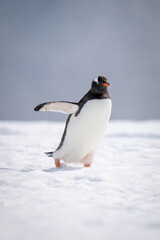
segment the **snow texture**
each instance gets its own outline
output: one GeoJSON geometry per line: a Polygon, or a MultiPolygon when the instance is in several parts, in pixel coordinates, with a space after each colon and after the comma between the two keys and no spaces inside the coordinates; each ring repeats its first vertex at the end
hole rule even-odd
{"type": "Polygon", "coordinates": [[[46,122],[0,122],[0,240],[15,240],[19,239],[28,240],[61,240],[65,239],[74,240],[118,240],[134,240],[138,239],[145,240],[151,240],[160,238],[160,121],[111,121],[98,149],[93,163],[91,168],[85,168],[81,165],[67,165],[63,164],[63,168],[59,169],[55,169],[53,159],[44,155],[44,152],[54,150],[57,146],[60,140],[64,127],[64,123],[46,122]]]}

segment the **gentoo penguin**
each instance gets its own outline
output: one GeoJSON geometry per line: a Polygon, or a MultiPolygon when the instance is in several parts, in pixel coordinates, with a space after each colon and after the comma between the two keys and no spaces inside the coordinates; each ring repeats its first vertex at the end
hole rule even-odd
{"type": "Polygon", "coordinates": [[[76,103],[74,102],[59,101],[49,102],[43,103],[35,107],[34,111],[52,111],[61,112],[69,115],[68,119],[67,119],[64,132],[62,136],[60,144],[54,152],[46,152],[47,156],[55,158],[55,167],[61,167],[60,159],[67,163],[82,163],[86,167],[90,167],[97,148],[102,137],[105,131],[107,124],[109,121],[111,113],[112,102],[107,88],[109,84],[106,78],[101,76],[95,78],[92,82],[90,90],[86,93],[80,101],[76,103]]]}

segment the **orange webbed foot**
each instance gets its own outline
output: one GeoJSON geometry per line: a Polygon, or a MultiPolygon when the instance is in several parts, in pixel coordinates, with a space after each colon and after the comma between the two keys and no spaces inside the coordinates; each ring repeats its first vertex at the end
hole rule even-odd
{"type": "Polygon", "coordinates": [[[84,164],[84,167],[90,167],[92,165],[90,164],[84,164]]]}
{"type": "Polygon", "coordinates": [[[55,164],[56,168],[62,167],[61,166],[61,164],[59,159],[55,159],[55,164]]]}

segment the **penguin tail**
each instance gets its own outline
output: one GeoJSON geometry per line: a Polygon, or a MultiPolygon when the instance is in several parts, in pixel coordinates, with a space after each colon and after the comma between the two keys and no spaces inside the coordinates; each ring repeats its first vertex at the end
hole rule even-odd
{"type": "Polygon", "coordinates": [[[49,157],[53,157],[53,152],[45,152],[45,154],[49,157]]]}

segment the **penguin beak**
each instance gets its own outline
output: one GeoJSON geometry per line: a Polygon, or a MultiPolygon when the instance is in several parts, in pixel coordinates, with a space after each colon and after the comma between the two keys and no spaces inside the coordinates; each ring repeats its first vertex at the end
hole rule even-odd
{"type": "Polygon", "coordinates": [[[107,83],[109,82],[102,84],[107,87],[111,84],[107,83]]]}

